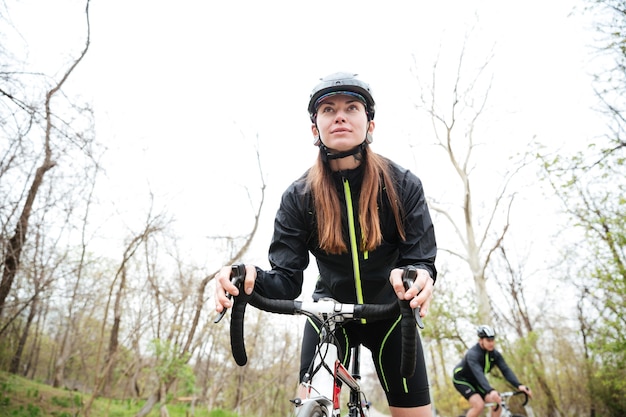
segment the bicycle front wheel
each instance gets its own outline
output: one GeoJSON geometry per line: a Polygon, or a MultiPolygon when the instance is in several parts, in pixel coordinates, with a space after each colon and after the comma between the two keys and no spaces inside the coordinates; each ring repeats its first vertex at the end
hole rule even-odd
{"type": "Polygon", "coordinates": [[[316,401],[307,401],[296,410],[295,417],[329,417],[327,408],[321,405],[316,401]]]}

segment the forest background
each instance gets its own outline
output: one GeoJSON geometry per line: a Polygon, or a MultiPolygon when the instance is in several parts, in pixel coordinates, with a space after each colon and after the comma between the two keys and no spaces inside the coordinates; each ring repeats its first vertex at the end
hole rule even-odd
{"type": "MultiPolygon", "coordinates": [[[[522,6],[500,1],[385,2],[323,1],[310,5],[274,0],[264,2],[64,1],[4,0],[0,12],[0,256],[0,370],[89,394],[81,412],[88,416],[95,397],[132,399],[140,417],[158,406],[163,416],[176,398],[191,398],[197,408],[236,410],[240,415],[285,416],[295,391],[301,322],[250,312],[245,326],[250,365],[239,369],[231,359],[226,324],[214,325],[212,277],[219,267],[239,260],[265,267],[273,217],[283,189],[312,163],[316,155],[305,110],[308,94],[318,78],[339,70],[356,71],[373,86],[377,109],[374,150],[409,168],[422,179],[437,229],[439,280],[422,339],[427,355],[433,401],[439,416],[457,416],[466,405],[451,384],[451,369],[475,340],[474,327],[490,322],[498,331],[498,346],[520,379],[534,389],[534,413],[547,416],[626,415],[625,228],[624,112],[626,3],[619,1],[529,1],[522,6]]],[[[308,297],[317,271],[310,265],[302,297],[308,297]]],[[[363,380],[376,392],[376,379],[369,367],[363,380]]],[[[384,401],[379,392],[371,398],[380,410],[384,401]]],[[[501,389],[507,386],[494,374],[493,383],[501,389]]]]}

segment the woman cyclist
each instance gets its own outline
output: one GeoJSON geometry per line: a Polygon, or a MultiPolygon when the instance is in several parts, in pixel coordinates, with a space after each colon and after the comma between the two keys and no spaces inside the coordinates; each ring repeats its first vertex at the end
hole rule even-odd
{"type": "MultiPolygon", "coordinates": [[[[436,245],[434,230],[421,182],[413,173],[370,150],[374,129],[375,104],[369,85],[350,73],[336,73],[322,79],[311,93],[308,106],[314,143],[320,149],[317,161],[284,192],[275,220],[274,232],[269,251],[270,271],[247,264],[244,291],[249,294],[253,290],[269,298],[295,299],[301,292],[304,272],[309,262],[309,251],[316,259],[319,275],[313,295],[314,301],[327,296],[343,303],[390,303],[397,298],[409,300],[412,308],[419,307],[422,318],[427,313],[437,272],[435,267],[436,245]],[[402,282],[402,267],[414,266],[418,272],[414,285],[405,291],[402,282]]],[[[416,370],[411,378],[405,379],[400,375],[401,333],[394,320],[370,323],[350,322],[343,329],[350,345],[361,343],[371,350],[379,380],[385,392],[393,417],[418,417],[431,415],[429,390],[423,353],[418,339],[416,370]]],[[[238,290],[229,281],[230,267],[226,266],[216,276],[216,311],[221,312],[232,305],[225,292],[237,296],[238,290]]],[[[307,321],[303,338],[301,360],[301,382],[312,360],[318,336],[313,325],[307,321]]]]}

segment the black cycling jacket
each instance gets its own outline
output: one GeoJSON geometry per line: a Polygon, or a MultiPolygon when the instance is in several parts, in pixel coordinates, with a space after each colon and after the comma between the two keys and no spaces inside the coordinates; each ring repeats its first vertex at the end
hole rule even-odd
{"type": "Polygon", "coordinates": [[[385,193],[383,198],[379,200],[380,217],[383,240],[382,244],[372,252],[355,251],[350,243],[350,236],[360,236],[358,221],[358,202],[363,173],[363,165],[353,170],[333,172],[342,205],[343,232],[350,252],[339,255],[328,254],[319,248],[315,215],[311,192],[306,183],[306,174],[291,184],[283,194],[275,219],[274,232],[269,251],[269,259],[272,269],[267,271],[257,267],[256,291],[269,298],[295,299],[300,295],[303,281],[303,272],[309,264],[309,252],[315,256],[319,272],[319,276],[313,296],[315,300],[324,297],[331,297],[340,302],[349,303],[381,303],[392,302],[396,297],[388,278],[393,268],[411,265],[427,270],[435,280],[437,272],[434,264],[437,250],[433,225],[425,199],[421,181],[411,172],[390,161],[391,172],[396,184],[399,201],[403,208],[406,240],[402,241],[398,234],[390,204],[385,193]],[[354,222],[349,222],[346,195],[350,196],[354,222]]]}
{"type": "Polygon", "coordinates": [[[486,394],[493,389],[489,383],[485,375],[491,371],[495,365],[498,367],[507,381],[516,388],[522,385],[513,372],[506,363],[502,355],[497,350],[489,351],[485,350],[478,343],[470,348],[463,359],[454,369],[454,380],[459,380],[466,381],[473,385],[479,392],[486,394]]]}

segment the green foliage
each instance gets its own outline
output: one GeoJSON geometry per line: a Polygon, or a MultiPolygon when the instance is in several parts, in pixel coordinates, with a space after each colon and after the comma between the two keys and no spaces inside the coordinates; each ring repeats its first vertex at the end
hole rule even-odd
{"type": "Polygon", "coordinates": [[[611,322],[612,327],[606,326],[601,328],[591,347],[596,358],[591,364],[591,368],[595,370],[592,378],[591,385],[592,394],[604,405],[607,415],[614,416],[621,416],[626,415],[626,397],[623,395],[626,390],[626,343],[624,342],[623,333],[618,336],[614,330],[616,322],[611,322]]]}
{"type": "Polygon", "coordinates": [[[209,413],[209,417],[238,417],[238,414],[232,411],[229,411],[221,409],[214,409],[209,413]]]}
{"type": "Polygon", "coordinates": [[[12,394],[13,390],[12,386],[7,381],[4,381],[0,382],[0,410],[2,406],[3,407],[6,407],[10,405],[10,395],[12,394]]]}
{"type": "Polygon", "coordinates": [[[597,49],[602,57],[614,60],[614,65],[604,65],[594,75],[594,88],[601,102],[600,110],[606,118],[606,130],[603,138],[598,134],[588,146],[571,155],[562,154],[553,158],[542,156],[547,177],[563,203],[564,211],[569,216],[570,222],[585,237],[578,242],[573,242],[565,263],[574,270],[574,265],[580,265],[574,276],[567,276],[568,281],[579,288],[581,311],[579,319],[589,363],[583,368],[593,370],[587,373],[591,402],[604,405],[604,415],[626,415],[623,396],[626,391],[624,367],[626,363],[626,324],[623,319],[623,312],[626,307],[626,152],[626,99],[626,65],[626,3],[622,0],[588,0],[586,12],[593,13],[595,20],[597,49]]]}
{"type": "MultiPolygon", "coordinates": [[[[18,376],[0,372],[0,416],[15,417],[42,417],[46,416],[61,417],[73,417],[77,415],[83,415],[82,409],[84,394],[54,388],[18,376]]],[[[134,417],[143,405],[144,401],[120,400],[100,397],[96,399],[90,413],[90,417],[134,417]]],[[[239,417],[235,412],[217,409],[210,412],[203,406],[196,404],[192,411],[192,405],[186,402],[175,402],[167,405],[170,417],[239,417]]],[[[157,406],[149,415],[149,417],[156,417],[160,414],[157,406]]]]}
{"type": "Polygon", "coordinates": [[[606,415],[616,417],[626,415],[626,396],[623,395],[626,390],[626,371],[622,360],[621,367],[611,366],[603,366],[599,367],[592,380],[592,392],[600,404],[603,404],[606,410],[606,415]]]}
{"type": "Polygon", "coordinates": [[[189,357],[188,353],[178,354],[178,347],[170,342],[157,339],[152,340],[151,347],[157,360],[154,370],[161,381],[170,381],[177,380],[180,391],[185,394],[192,394],[195,386],[195,375],[192,368],[188,365],[189,357]]]}
{"type": "Polygon", "coordinates": [[[470,408],[468,401],[456,390],[452,384],[446,384],[438,388],[433,386],[432,393],[432,397],[436,399],[434,404],[440,415],[459,416],[464,415],[466,411],[470,408]]]}
{"type": "Polygon", "coordinates": [[[28,405],[27,403],[27,414],[25,414],[29,417],[37,417],[41,415],[42,415],[41,409],[37,406],[35,406],[29,403],[28,405]]]}
{"type": "MultiPolygon", "coordinates": [[[[626,307],[626,255],[624,251],[626,236],[624,193],[626,186],[624,167],[620,164],[614,164],[610,154],[604,152],[594,153],[591,146],[588,153],[581,152],[568,161],[564,158],[549,166],[549,172],[560,174],[551,176],[555,190],[561,198],[575,228],[581,232],[582,240],[571,244],[567,249],[568,257],[565,263],[575,270],[574,265],[580,265],[575,274],[564,277],[570,285],[576,286],[579,290],[581,313],[579,317],[580,326],[585,336],[583,340],[591,357],[589,365],[571,363],[567,371],[570,381],[586,380],[588,389],[579,386],[578,397],[571,397],[571,401],[593,403],[605,408],[603,415],[626,415],[623,397],[626,387],[624,383],[626,374],[623,370],[626,363],[626,325],[623,319],[623,312],[626,307]],[[590,164],[588,155],[594,155],[593,159],[600,162],[590,164]],[[585,368],[594,370],[594,374],[584,373],[585,368]]],[[[570,358],[581,357],[570,354],[570,358]]]]}
{"type": "Polygon", "coordinates": [[[597,222],[604,228],[605,232],[599,235],[596,258],[603,263],[589,271],[590,281],[593,286],[587,290],[587,301],[596,308],[597,316],[592,320],[588,319],[589,325],[589,346],[595,360],[591,368],[596,370],[591,385],[592,394],[607,408],[608,415],[617,416],[626,415],[626,400],[623,394],[626,390],[626,326],[623,319],[623,312],[626,308],[626,271],[624,271],[624,241],[625,231],[623,215],[618,217],[605,212],[603,218],[597,218],[597,222]]]}
{"type": "Polygon", "coordinates": [[[81,407],[83,404],[82,397],[79,395],[75,395],[73,396],[65,396],[61,397],[55,396],[51,397],[51,402],[56,405],[67,408],[74,407],[81,407]]]}

